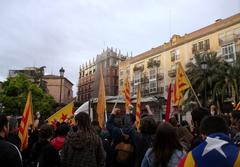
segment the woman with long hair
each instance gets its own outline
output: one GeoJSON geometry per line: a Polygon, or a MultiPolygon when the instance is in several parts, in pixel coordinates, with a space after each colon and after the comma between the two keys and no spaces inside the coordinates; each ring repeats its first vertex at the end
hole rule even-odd
{"type": "Polygon", "coordinates": [[[160,125],[159,126],[156,133],[155,139],[153,143],[153,147],[148,149],[146,153],[142,162],[141,167],[175,167],[181,159],[185,154],[185,153],[182,146],[178,140],[176,132],[176,130],[173,126],[168,123],[164,123],[160,125]]]}

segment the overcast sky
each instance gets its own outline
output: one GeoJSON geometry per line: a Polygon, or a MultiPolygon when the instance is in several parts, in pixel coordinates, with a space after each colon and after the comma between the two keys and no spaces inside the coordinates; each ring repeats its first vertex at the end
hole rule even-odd
{"type": "Polygon", "coordinates": [[[34,66],[38,67],[46,65],[45,71],[59,76],[59,70],[62,66],[65,70],[65,76],[74,83],[74,90],[75,94],[79,75],[79,66],[103,51],[107,46],[120,49],[125,54],[128,52],[136,55],[169,41],[171,35],[176,34],[182,35],[193,31],[213,23],[216,19],[225,18],[240,12],[240,0],[0,0],[0,81],[4,81],[8,74],[8,69],[21,69],[25,67],[34,66]]]}

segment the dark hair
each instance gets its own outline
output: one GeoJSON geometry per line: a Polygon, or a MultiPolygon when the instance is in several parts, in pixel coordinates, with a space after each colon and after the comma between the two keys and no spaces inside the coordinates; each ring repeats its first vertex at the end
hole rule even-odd
{"type": "Polygon", "coordinates": [[[207,135],[214,133],[223,133],[228,134],[228,127],[226,122],[222,117],[216,116],[210,116],[205,118],[204,118],[201,123],[200,128],[200,132],[207,135]]]}
{"type": "Polygon", "coordinates": [[[238,120],[240,120],[240,113],[237,111],[233,111],[231,114],[232,118],[238,120]]]}
{"type": "Polygon", "coordinates": [[[2,131],[5,125],[6,127],[8,123],[8,120],[6,116],[7,115],[1,114],[0,115],[0,131],[2,131]]]}
{"type": "Polygon", "coordinates": [[[47,124],[43,124],[40,128],[39,135],[39,139],[42,140],[46,140],[52,137],[53,135],[53,127],[51,125],[47,124]]]}
{"type": "Polygon", "coordinates": [[[70,129],[70,127],[67,123],[63,122],[56,128],[56,130],[55,135],[58,136],[66,136],[68,132],[70,129]]]}
{"type": "Polygon", "coordinates": [[[96,133],[96,134],[100,135],[101,133],[101,128],[99,124],[99,121],[95,120],[91,122],[92,127],[93,129],[96,133]]]}
{"type": "Polygon", "coordinates": [[[194,125],[197,129],[199,127],[202,119],[207,116],[210,116],[210,113],[207,109],[200,107],[201,108],[197,108],[192,111],[191,116],[192,114],[192,119],[194,123],[194,125]]]}
{"type": "Polygon", "coordinates": [[[17,117],[10,117],[9,122],[9,131],[11,131],[15,129],[17,124],[18,124],[18,122],[16,118],[17,117]]]}
{"type": "Polygon", "coordinates": [[[167,123],[162,123],[157,129],[156,135],[155,139],[153,143],[153,152],[155,156],[155,165],[153,166],[159,166],[166,167],[172,155],[176,149],[181,150],[183,149],[177,137],[176,130],[171,124],[167,123]]]}
{"type": "Polygon", "coordinates": [[[157,125],[155,121],[151,116],[146,116],[148,117],[143,117],[145,118],[141,119],[140,124],[140,129],[141,133],[148,134],[154,134],[156,132],[157,126],[157,125]]]}
{"type": "Polygon", "coordinates": [[[89,131],[91,126],[91,123],[90,118],[88,114],[84,112],[81,112],[75,116],[75,120],[77,120],[78,128],[85,131],[89,131]]]}
{"type": "Polygon", "coordinates": [[[177,127],[178,126],[178,122],[176,118],[175,117],[171,117],[169,120],[169,122],[173,127],[177,127]]]}

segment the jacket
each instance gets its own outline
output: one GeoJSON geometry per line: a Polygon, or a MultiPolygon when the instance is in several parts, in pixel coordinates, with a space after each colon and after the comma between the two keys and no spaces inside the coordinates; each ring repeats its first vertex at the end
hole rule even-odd
{"type": "MultiPolygon", "coordinates": [[[[153,151],[152,153],[152,148],[149,148],[146,153],[142,162],[141,167],[154,167],[154,158],[155,160],[154,156],[155,158],[153,151]]],[[[175,167],[185,154],[185,152],[180,150],[175,150],[175,151],[172,155],[168,163],[167,167],[175,167]]]]}
{"type": "Polygon", "coordinates": [[[60,150],[61,150],[64,143],[65,137],[66,136],[57,136],[57,137],[52,140],[51,141],[52,146],[53,145],[55,149],[60,150]]]}
{"type": "Polygon", "coordinates": [[[88,131],[84,131],[78,130],[75,132],[71,130],[65,139],[61,154],[62,163],[62,167],[104,167],[105,165],[105,153],[103,147],[102,142],[99,136],[97,136],[93,130],[88,131]]]}
{"type": "Polygon", "coordinates": [[[2,139],[4,138],[0,137],[0,159],[1,167],[22,167],[22,158],[20,153],[17,147],[14,145],[2,139]]]}

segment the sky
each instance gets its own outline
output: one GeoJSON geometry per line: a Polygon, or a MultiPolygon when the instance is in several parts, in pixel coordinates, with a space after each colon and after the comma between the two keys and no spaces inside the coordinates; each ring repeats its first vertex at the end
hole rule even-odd
{"type": "Polygon", "coordinates": [[[191,32],[213,23],[220,18],[226,18],[240,12],[240,0],[0,0],[0,81],[6,80],[9,69],[20,69],[33,66],[37,67],[46,66],[45,73],[50,74],[59,75],[59,70],[62,66],[65,70],[65,76],[74,84],[73,89],[76,95],[79,73],[79,67],[95,57],[108,47],[120,49],[123,54],[132,53],[134,56],[167,42],[173,34],[183,35],[191,32]]]}

